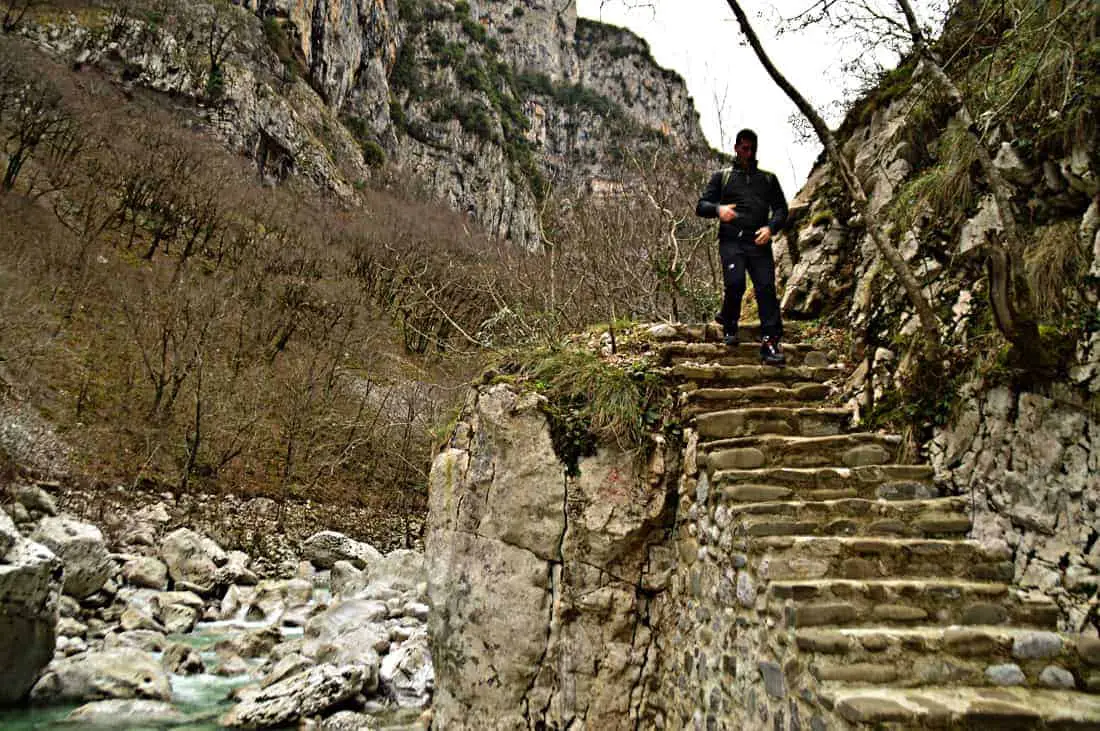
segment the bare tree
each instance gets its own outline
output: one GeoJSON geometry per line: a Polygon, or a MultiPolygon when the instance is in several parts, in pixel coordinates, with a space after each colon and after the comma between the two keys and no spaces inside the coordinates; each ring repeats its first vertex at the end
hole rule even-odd
{"type": "Polygon", "coordinates": [[[0,20],[0,29],[5,33],[10,33],[16,29],[30,8],[36,4],[36,0],[4,0],[4,14],[2,20],[0,20]]]}
{"type": "Polygon", "coordinates": [[[52,84],[44,80],[15,77],[16,89],[10,95],[5,116],[7,130],[0,133],[4,134],[4,147],[8,160],[6,169],[0,187],[4,191],[11,190],[24,165],[40,145],[55,139],[61,140],[70,136],[74,122],[62,105],[60,93],[52,84]]]}

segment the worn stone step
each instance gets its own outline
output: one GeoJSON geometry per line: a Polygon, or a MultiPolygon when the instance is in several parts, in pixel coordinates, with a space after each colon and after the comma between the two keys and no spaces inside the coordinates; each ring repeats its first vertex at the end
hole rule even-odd
{"type": "Polygon", "coordinates": [[[855,467],[777,468],[720,470],[712,474],[712,482],[728,502],[764,502],[790,500],[834,500],[852,498],[908,501],[938,497],[941,491],[933,484],[934,470],[928,465],[887,465],[855,467]]]}
{"type": "Polygon", "coordinates": [[[827,384],[809,382],[775,383],[733,388],[686,387],[682,389],[683,395],[683,413],[689,417],[712,411],[726,410],[737,407],[748,407],[764,405],[772,407],[790,406],[795,407],[822,402],[829,397],[831,389],[827,384]]]}
{"type": "Polygon", "coordinates": [[[1077,692],[1026,688],[971,688],[952,685],[911,689],[880,687],[826,686],[819,690],[819,699],[845,722],[856,728],[873,728],[893,731],[903,729],[984,729],[1000,731],[1010,729],[1100,729],[1100,697],[1077,692]]]}
{"type": "Polygon", "coordinates": [[[909,686],[953,684],[975,686],[1012,684],[1100,692],[1100,642],[1097,638],[1020,628],[989,626],[952,626],[946,627],[878,628],[805,628],[796,631],[795,642],[815,678],[823,682],[909,686]]]}
{"type": "MultiPolygon", "coordinates": [[[[721,343],[723,334],[721,326],[714,322],[704,324],[700,323],[662,323],[644,327],[650,340],[661,343],[679,342],[694,343],[721,343]]],[[[739,338],[747,342],[759,342],[761,335],[759,322],[740,322],[738,329],[739,338]]],[[[784,323],[784,344],[799,342],[802,329],[798,323],[793,321],[784,323]]]]}
{"type": "Polygon", "coordinates": [[[753,541],[751,563],[760,577],[771,580],[838,578],[843,579],[895,579],[940,577],[981,581],[1013,581],[1012,553],[1007,549],[987,548],[977,541],[916,538],[769,536],[753,541]]]}
{"type": "Polygon", "coordinates": [[[696,430],[703,441],[767,434],[807,436],[831,436],[844,432],[851,421],[851,411],[843,408],[817,407],[757,407],[725,410],[699,414],[696,419],[696,430]]]}
{"type": "Polygon", "coordinates": [[[936,579],[866,580],[825,579],[772,581],[767,588],[767,612],[793,628],[820,626],[900,626],[922,624],[1001,625],[1054,629],[1059,615],[1058,607],[1047,597],[1022,591],[1002,583],[936,579]]]}
{"type": "Polygon", "coordinates": [[[896,462],[900,436],[874,433],[854,433],[843,435],[812,437],[766,435],[717,440],[700,444],[699,462],[713,471],[736,469],[757,469],[767,467],[820,467],[833,466],[856,467],[872,465],[883,465],[896,462]]]}
{"type": "MultiPolygon", "coordinates": [[[[858,498],[809,502],[793,501],[730,503],[725,506],[727,519],[737,526],[738,534],[755,538],[773,536],[900,538],[949,538],[958,539],[966,535],[972,528],[969,499],[959,496],[952,497],[905,501],[870,500],[858,498]]],[[[762,486],[748,485],[726,486],[720,489],[740,492],[762,486]]]]}
{"type": "MultiPolygon", "coordinates": [[[[674,342],[663,344],[658,347],[658,363],[663,366],[675,365],[682,363],[696,363],[730,365],[751,365],[760,363],[760,347],[758,338],[747,338],[736,346],[727,346],[720,342],[674,342]]],[[[788,366],[804,365],[814,367],[828,367],[832,363],[827,354],[804,343],[783,343],[783,350],[786,357],[788,366]]]]}
{"type": "Polygon", "coordinates": [[[781,367],[761,365],[725,365],[689,363],[679,363],[668,368],[668,374],[676,380],[701,387],[723,388],[768,385],[788,386],[792,384],[805,382],[824,383],[847,373],[843,369],[831,366],[819,367],[792,365],[781,367]]]}

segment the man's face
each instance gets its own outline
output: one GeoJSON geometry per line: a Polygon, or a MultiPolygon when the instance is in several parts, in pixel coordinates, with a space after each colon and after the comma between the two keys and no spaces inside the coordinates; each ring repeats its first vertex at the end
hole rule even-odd
{"type": "Polygon", "coordinates": [[[754,145],[752,141],[746,138],[742,138],[739,142],[736,142],[734,149],[737,157],[741,162],[746,163],[752,159],[754,154],[754,145]]]}

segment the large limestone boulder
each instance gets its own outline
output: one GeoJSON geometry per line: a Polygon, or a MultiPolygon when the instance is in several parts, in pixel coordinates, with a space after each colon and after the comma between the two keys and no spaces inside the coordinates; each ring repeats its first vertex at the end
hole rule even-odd
{"type": "Polygon", "coordinates": [[[202,598],[192,592],[162,592],[153,596],[151,603],[155,617],[163,626],[168,633],[179,634],[190,632],[199,620],[204,604],[202,598]]]}
{"type": "Polygon", "coordinates": [[[382,554],[369,544],[357,541],[335,531],[322,531],[309,537],[302,545],[302,556],[320,569],[330,569],[338,561],[347,561],[361,570],[369,563],[381,558],[382,554]]]}
{"type": "Polygon", "coordinates": [[[260,579],[249,567],[251,559],[247,554],[241,551],[228,551],[227,556],[227,562],[218,569],[215,576],[216,583],[220,585],[256,585],[260,579]]]}
{"type": "Polygon", "coordinates": [[[424,557],[422,553],[408,549],[396,549],[368,566],[366,574],[371,583],[380,583],[398,591],[407,591],[414,590],[427,579],[424,557]]]}
{"type": "Polygon", "coordinates": [[[65,517],[51,517],[41,520],[30,539],[49,548],[65,564],[64,592],[79,599],[86,597],[100,590],[115,571],[115,565],[111,560],[101,531],[93,525],[65,517]]]}
{"type": "Polygon", "coordinates": [[[62,589],[63,564],[50,550],[43,546],[23,538],[8,515],[0,510],[0,706],[14,703],[22,699],[31,688],[40,672],[54,655],[59,600],[62,589]]]}
{"type": "Polygon", "coordinates": [[[330,582],[334,593],[348,598],[374,598],[406,592],[423,592],[427,579],[427,573],[423,553],[408,549],[397,549],[370,563],[363,571],[359,571],[346,561],[337,562],[332,568],[330,582]]]}
{"type": "Polygon", "coordinates": [[[321,665],[255,691],[244,693],[244,698],[218,722],[229,727],[264,728],[283,726],[303,717],[316,715],[358,694],[363,686],[363,670],[357,665],[321,665]]]}
{"type": "Polygon", "coordinates": [[[32,690],[32,699],[41,702],[73,702],[117,698],[142,698],[167,701],[172,697],[168,675],[157,660],[149,654],[133,648],[120,647],[115,649],[91,652],[53,662],[32,690]]]}
{"type": "Polygon", "coordinates": [[[218,568],[228,562],[228,556],[214,541],[187,528],[180,528],[166,536],[161,545],[160,556],[167,566],[169,574],[174,582],[182,582],[205,591],[212,590],[216,582],[218,568]]]}
{"type": "Polygon", "coordinates": [[[568,477],[554,453],[539,395],[516,393],[502,384],[473,392],[448,447],[437,456],[432,465],[426,550],[430,607],[428,626],[437,687],[433,700],[434,723],[446,729],[550,727],[633,728],[631,716],[652,636],[641,620],[637,596],[651,548],[663,542],[670,518],[666,508],[669,489],[662,443],[656,443],[649,465],[639,465],[637,455],[602,446],[595,456],[580,460],[578,477],[568,477]]]}
{"type": "Polygon", "coordinates": [[[162,701],[123,699],[112,699],[92,702],[79,707],[70,713],[64,720],[79,727],[86,726],[105,728],[132,728],[139,727],[158,728],[179,725],[186,721],[186,715],[169,703],[162,701]]]}
{"type": "Polygon", "coordinates": [[[252,621],[276,622],[282,620],[288,613],[308,607],[312,599],[314,588],[310,581],[303,579],[277,579],[261,581],[254,586],[231,585],[222,599],[218,615],[225,620],[234,619],[252,621]]]}
{"type": "Polygon", "coordinates": [[[366,690],[371,691],[377,688],[381,654],[388,650],[390,642],[390,631],[384,624],[389,612],[385,602],[368,600],[352,600],[338,603],[310,619],[305,626],[302,653],[318,662],[342,665],[353,664],[363,669],[363,685],[366,690]]]}
{"type": "Polygon", "coordinates": [[[158,590],[166,590],[168,585],[168,569],[164,563],[155,557],[138,556],[129,559],[122,567],[122,576],[125,582],[136,587],[158,590]]]}

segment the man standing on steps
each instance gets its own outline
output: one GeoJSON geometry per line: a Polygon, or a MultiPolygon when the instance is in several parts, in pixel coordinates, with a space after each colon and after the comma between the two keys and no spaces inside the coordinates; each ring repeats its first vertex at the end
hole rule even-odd
{"type": "Polygon", "coordinates": [[[738,344],[738,325],[746,283],[746,273],[751,277],[759,309],[762,339],[760,353],[764,364],[781,366],[786,362],[781,348],[782,325],[775,281],[775,268],[771,241],[786,222],[788,207],[776,175],[757,167],[757,134],[748,128],[737,133],[734,150],[736,156],[733,166],[714,173],[697,205],[696,214],[702,217],[719,219],[719,248],[723,272],[724,294],[722,307],[715,319],[723,326],[724,340],[727,345],[738,344]]]}

